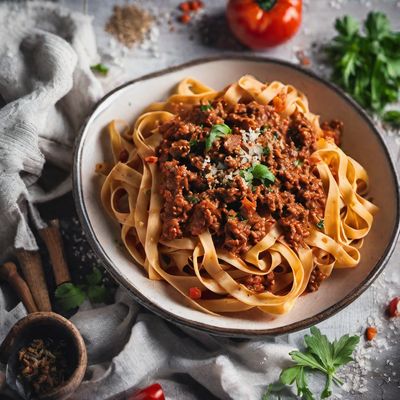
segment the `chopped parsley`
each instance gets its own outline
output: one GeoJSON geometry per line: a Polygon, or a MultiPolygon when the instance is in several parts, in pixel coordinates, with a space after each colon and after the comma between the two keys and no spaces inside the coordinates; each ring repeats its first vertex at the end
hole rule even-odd
{"type": "Polygon", "coordinates": [[[267,124],[268,125],[265,125],[260,128],[260,132],[263,133],[267,130],[271,128],[271,126],[267,124]]]}
{"type": "Polygon", "coordinates": [[[191,139],[189,143],[190,147],[194,147],[197,146],[198,142],[197,140],[193,139],[192,141],[191,139]]]}
{"type": "Polygon", "coordinates": [[[294,164],[295,167],[301,167],[304,163],[304,161],[297,159],[296,159],[293,164],[294,164]]]}
{"type": "Polygon", "coordinates": [[[228,125],[224,124],[217,124],[212,126],[208,137],[206,138],[205,145],[206,152],[210,150],[215,140],[225,137],[227,135],[231,134],[231,129],[228,125]]]}
{"type": "Polygon", "coordinates": [[[275,131],[273,134],[274,139],[277,140],[279,139],[279,133],[275,131]]]}
{"type": "Polygon", "coordinates": [[[263,150],[263,155],[268,156],[269,156],[270,152],[270,148],[267,146],[268,147],[264,147],[263,150]]]}
{"type": "Polygon", "coordinates": [[[323,230],[324,228],[324,219],[321,219],[316,225],[319,229],[323,230]]]}
{"type": "Polygon", "coordinates": [[[185,197],[187,201],[188,201],[193,204],[196,204],[200,202],[200,199],[194,196],[189,196],[191,195],[185,197]]]}
{"type": "Polygon", "coordinates": [[[256,179],[262,182],[266,186],[271,185],[275,180],[274,174],[270,171],[268,167],[262,164],[255,164],[246,170],[240,171],[240,175],[245,181],[249,185],[253,184],[253,180],[256,179]]]}
{"type": "Polygon", "coordinates": [[[200,110],[203,112],[210,110],[214,109],[213,108],[212,105],[208,104],[209,105],[200,105],[200,110]]]}
{"type": "Polygon", "coordinates": [[[108,67],[101,63],[99,63],[90,67],[92,71],[93,71],[105,76],[107,75],[109,71],[109,67],[108,67]]]}

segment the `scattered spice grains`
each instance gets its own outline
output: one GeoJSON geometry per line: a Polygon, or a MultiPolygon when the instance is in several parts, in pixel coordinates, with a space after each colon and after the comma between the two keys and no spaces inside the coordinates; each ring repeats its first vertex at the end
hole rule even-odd
{"type": "Polygon", "coordinates": [[[113,13],[106,25],[105,30],[114,36],[119,41],[129,48],[133,47],[135,44],[139,44],[143,42],[150,31],[155,20],[154,16],[147,11],[140,8],[135,5],[127,5],[123,6],[114,6],[113,13]]]}
{"type": "Polygon", "coordinates": [[[62,340],[56,342],[49,338],[44,339],[33,339],[29,345],[21,349],[18,354],[19,366],[19,372],[18,379],[36,394],[44,394],[61,385],[68,377],[67,372],[66,347],[66,343],[62,340]]]}
{"type": "Polygon", "coordinates": [[[299,50],[295,52],[295,54],[300,64],[301,65],[307,67],[311,65],[311,61],[309,57],[307,56],[303,50],[299,50]]]}
{"type": "Polygon", "coordinates": [[[366,330],[365,335],[367,340],[370,341],[374,339],[376,337],[377,333],[377,329],[374,327],[368,327],[366,330]]]}

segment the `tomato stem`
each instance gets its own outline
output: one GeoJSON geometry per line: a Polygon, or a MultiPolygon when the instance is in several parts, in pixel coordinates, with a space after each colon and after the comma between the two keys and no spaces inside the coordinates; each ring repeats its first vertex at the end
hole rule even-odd
{"type": "Polygon", "coordinates": [[[277,1],[278,0],[257,0],[257,2],[260,8],[261,8],[265,11],[270,11],[275,5],[277,1]]]}

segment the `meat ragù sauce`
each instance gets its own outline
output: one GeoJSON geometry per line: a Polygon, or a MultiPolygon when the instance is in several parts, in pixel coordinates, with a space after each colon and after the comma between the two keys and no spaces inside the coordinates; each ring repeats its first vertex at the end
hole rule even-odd
{"type": "MultiPolygon", "coordinates": [[[[316,148],[317,134],[308,119],[298,112],[288,117],[283,117],[273,105],[262,105],[254,101],[229,106],[220,98],[211,103],[189,108],[183,106],[177,109],[175,117],[159,126],[162,141],[157,150],[159,171],[161,175],[160,191],[163,201],[161,214],[162,224],[161,240],[168,241],[185,237],[194,237],[209,229],[216,246],[240,256],[261,240],[275,223],[279,225],[289,246],[295,249],[304,244],[304,240],[310,233],[310,229],[320,226],[323,221],[326,197],[321,180],[311,156],[316,148]]],[[[341,124],[337,122],[324,125],[324,135],[338,142],[341,124]]],[[[267,282],[249,282],[256,292],[271,285],[271,279],[267,282]]]]}

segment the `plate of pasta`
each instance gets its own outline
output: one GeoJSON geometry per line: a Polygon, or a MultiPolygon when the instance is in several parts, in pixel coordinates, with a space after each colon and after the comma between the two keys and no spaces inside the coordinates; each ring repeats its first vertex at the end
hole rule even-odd
{"type": "Polygon", "coordinates": [[[74,193],[79,216],[90,243],[109,271],[140,303],[170,321],[222,335],[249,337],[290,332],[315,324],[339,311],[360,295],[382,270],[393,249],[399,228],[399,204],[398,179],[385,144],[367,115],[339,89],[311,73],[286,62],[254,57],[202,59],[145,76],[119,87],[101,100],[83,127],[77,143],[74,167],[74,193]]]}

